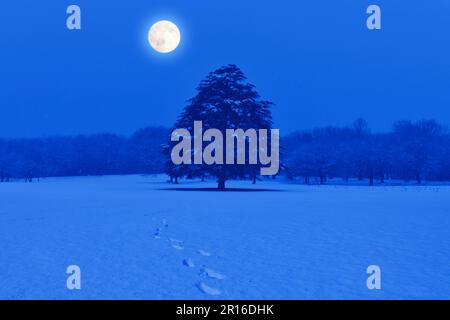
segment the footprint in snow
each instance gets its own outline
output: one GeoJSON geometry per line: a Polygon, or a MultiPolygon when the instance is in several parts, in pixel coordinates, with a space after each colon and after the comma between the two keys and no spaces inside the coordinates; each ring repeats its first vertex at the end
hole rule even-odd
{"type": "Polygon", "coordinates": [[[160,239],[161,237],[160,232],[161,232],[160,228],[158,228],[155,230],[154,237],[156,239],[160,239]]]}
{"type": "Polygon", "coordinates": [[[183,260],[183,265],[190,268],[195,267],[195,265],[192,259],[190,258],[186,259],[183,260]]]}
{"type": "Polygon", "coordinates": [[[209,268],[204,267],[204,268],[201,269],[201,274],[213,279],[218,279],[220,280],[225,278],[226,277],[222,274],[209,268]]]}
{"type": "Polygon", "coordinates": [[[171,244],[171,247],[177,250],[182,250],[185,248],[183,247],[179,244],[171,244]]]}
{"type": "Polygon", "coordinates": [[[221,291],[217,289],[211,287],[202,282],[198,284],[197,285],[198,289],[204,293],[210,295],[220,295],[221,293],[221,291]]]}
{"type": "Polygon", "coordinates": [[[204,256],[208,256],[208,257],[212,255],[208,252],[204,250],[201,249],[197,251],[200,255],[204,256]]]}
{"type": "Polygon", "coordinates": [[[183,242],[180,240],[178,240],[170,238],[169,240],[170,244],[171,247],[177,250],[182,250],[185,248],[182,245],[183,242]]]}

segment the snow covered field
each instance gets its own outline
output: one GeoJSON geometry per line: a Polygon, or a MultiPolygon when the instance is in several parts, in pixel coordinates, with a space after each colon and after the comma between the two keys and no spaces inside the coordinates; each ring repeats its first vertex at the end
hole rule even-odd
{"type": "MultiPolygon", "coordinates": [[[[450,298],[450,186],[430,187],[303,186],[269,181],[252,186],[249,182],[229,182],[226,186],[272,189],[272,191],[246,192],[183,191],[163,190],[174,186],[165,182],[166,177],[124,176],[103,177],[52,178],[29,184],[18,182],[0,184],[0,299],[78,299],[82,298],[115,299],[351,299],[450,298]],[[382,289],[370,291],[366,286],[366,267],[373,264],[380,265],[382,272],[382,289]],[[82,289],[70,291],[66,287],[66,267],[73,264],[80,266],[82,289]]],[[[183,182],[179,188],[214,187],[214,182],[183,182]]]]}

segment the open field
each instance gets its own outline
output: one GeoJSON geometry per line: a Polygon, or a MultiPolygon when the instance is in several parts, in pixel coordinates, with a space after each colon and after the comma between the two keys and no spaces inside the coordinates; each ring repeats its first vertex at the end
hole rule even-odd
{"type": "MultiPolygon", "coordinates": [[[[15,182],[0,184],[0,299],[74,299],[85,298],[108,299],[330,299],[349,299],[450,298],[450,186],[369,187],[365,186],[305,186],[268,181],[253,186],[248,182],[228,182],[229,187],[271,189],[266,191],[248,192],[179,191],[165,189],[173,186],[165,182],[166,177],[126,176],[107,176],[103,177],[52,178],[33,183],[15,182]],[[369,291],[366,286],[366,267],[373,264],[380,265],[382,272],[382,290],[369,291]],[[82,289],[71,291],[66,288],[66,267],[73,264],[81,267],[82,289]]],[[[200,183],[186,181],[177,187],[182,188],[215,187],[215,182],[200,183]]]]}

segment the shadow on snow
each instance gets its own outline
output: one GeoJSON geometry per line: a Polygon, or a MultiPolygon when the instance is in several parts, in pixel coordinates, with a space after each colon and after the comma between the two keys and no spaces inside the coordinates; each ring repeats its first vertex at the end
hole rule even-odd
{"type": "Polygon", "coordinates": [[[221,190],[217,188],[212,187],[210,188],[190,188],[175,187],[171,188],[162,188],[157,190],[174,191],[199,191],[220,192],[283,192],[286,190],[276,189],[263,189],[241,188],[228,188],[221,190]]]}

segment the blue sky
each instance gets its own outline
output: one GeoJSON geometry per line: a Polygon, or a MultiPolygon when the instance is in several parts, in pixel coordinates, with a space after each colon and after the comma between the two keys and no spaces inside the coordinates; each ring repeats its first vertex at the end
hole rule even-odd
{"type": "Polygon", "coordinates": [[[1,57],[0,62],[0,137],[29,137],[49,135],[106,132],[129,134],[138,128],[150,125],[171,126],[184,105],[184,101],[192,96],[198,83],[209,71],[228,63],[235,63],[244,71],[263,97],[277,103],[273,111],[276,125],[283,133],[325,125],[346,125],[358,117],[366,118],[374,130],[388,130],[394,120],[433,118],[450,125],[450,2],[443,0],[382,1],[330,0],[300,1],[262,0],[178,0],[88,1],[10,0],[1,4],[0,12],[1,57]],[[172,55],[162,55],[152,51],[146,40],[147,29],[158,19],[170,19],[180,27],[182,34],[181,46],[172,55]],[[82,10],[82,31],[68,31],[65,25],[66,9],[69,4],[78,4],[82,10]],[[382,9],[382,31],[369,31],[366,27],[366,9],[369,4],[379,4],[382,9]]]}

